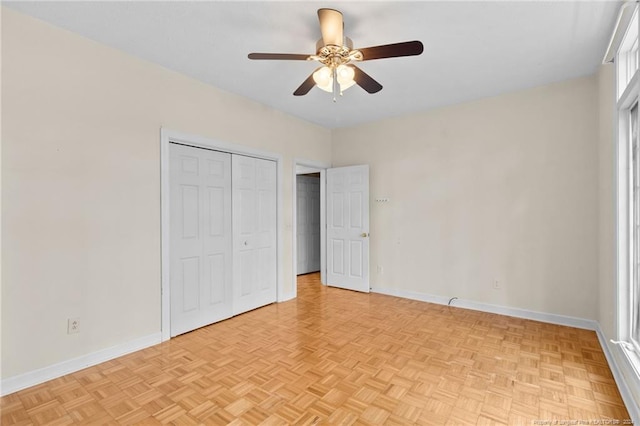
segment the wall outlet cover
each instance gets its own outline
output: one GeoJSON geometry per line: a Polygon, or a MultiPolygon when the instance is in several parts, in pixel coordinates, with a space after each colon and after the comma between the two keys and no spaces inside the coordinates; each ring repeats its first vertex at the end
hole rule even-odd
{"type": "Polygon", "coordinates": [[[67,332],[68,334],[72,334],[79,333],[80,331],[80,318],[69,318],[68,321],[68,327],[67,332]]]}

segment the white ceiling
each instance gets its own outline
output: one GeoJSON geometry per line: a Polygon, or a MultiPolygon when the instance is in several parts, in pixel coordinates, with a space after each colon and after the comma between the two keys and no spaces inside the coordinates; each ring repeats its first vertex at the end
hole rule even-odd
{"type": "Polygon", "coordinates": [[[362,1],[290,2],[2,2],[6,6],[210,84],[328,128],[344,127],[494,95],[594,73],[604,54],[621,2],[613,1],[525,1],[463,2],[442,1],[420,2],[362,1]],[[317,63],[301,61],[253,61],[246,59],[249,52],[313,53],[320,34],[316,11],[320,7],[336,8],[344,13],[345,35],[352,39],[356,48],[412,40],[421,40],[426,48],[421,56],[364,62],[359,66],[385,87],[381,92],[371,95],[355,85],[334,104],[330,94],[315,88],[306,96],[295,97],[291,94],[315,68],[317,63]]]}

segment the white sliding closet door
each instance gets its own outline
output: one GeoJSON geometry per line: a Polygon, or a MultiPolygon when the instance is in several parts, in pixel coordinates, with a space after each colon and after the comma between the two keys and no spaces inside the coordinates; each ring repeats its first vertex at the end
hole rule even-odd
{"type": "Polygon", "coordinates": [[[239,314],[276,301],[277,291],[276,287],[277,277],[276,223],[277,219],[276,202],[276,162],[238,155],[232,155],[233,225],[233,313],[239,314]]]}
{"type": "Polygon", "coordinates": [[[170,303],[171,307],[170,334],[174,336],[232,316],[232,275],[231,154],[180,145],[171,143],[170,148],[170,286],[170,303]]]}

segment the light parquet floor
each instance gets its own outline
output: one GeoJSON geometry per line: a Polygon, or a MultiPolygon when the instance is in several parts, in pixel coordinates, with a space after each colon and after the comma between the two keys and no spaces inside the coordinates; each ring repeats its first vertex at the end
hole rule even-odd
{"type": "Polygon", "coordinates": [[[1,398],[0,403],[2,425],[53,424],[114,424],[351,425],[477,425],[528,425],[547,420],[575,420],[595,424],[594,420],[624,420],[629,418],[594,332],[374,294],[368,295],[320,286],[318,273],[300,277],[297,300],[271,305],[195,331],[167,342],[1,398]]]}

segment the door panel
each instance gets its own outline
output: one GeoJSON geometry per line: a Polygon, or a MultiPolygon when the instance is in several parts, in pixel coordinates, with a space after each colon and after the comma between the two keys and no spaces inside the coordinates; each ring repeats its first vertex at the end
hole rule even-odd
{"type": "Polygon", "coordinates": [[[297,194],[296,224],[297,264],[296,270],[298,275],[312,272],[319,271],[321,266],[320,241],[320,178],[313,176],[298,175],[296,178],[297,194]]]}
{"type": "Polygon", "coordinates": [[[320,271],[321,267],[321,258],[320,249],[321,249],[320,236],[321,230],[320,225],[320,177],[310,177],[308,188],[309,195],[308,200],[308,214],[309,228],[310,230],[308,239],[309,253],[308,259],[310,272],[320,271]]]}
{"type": "Polygon", "coordinates": [[[343,200],[344,194],[340,192],[332,192],[329,203],[327,203],[331,205],[330,210],[332,213],[332,228],[337,229],[344,228],[344,204],[343,200]]]}
{"type": "Polygon", "coordinates": [[[240,219],[234,222],[233,262],[234,266],[234,280],[233,313],[238,314],[276,301],[276,280],[277,276],[276,263],[276,162],[237,155],[232,155],[233,185],[232,183],[234,216],[240,219]]]}
{"type": "Polygon", "coordinates": [[[363,278],[363,245],[362,241],[350,241],[350,276],[359,278],[363,278]]]}
{"type": "Polygon", "coordinates": [[[350,219],[349,224],[351,228],[362,229],[363,212],[362,199],[362,192],[353,192],[349,194],[350,198],[350,203],[349,207],[350,211],[350,219]]]}
{"type": "Polygon", "coordinates": [[[183,231],[182,236],[184,239],[193,238],[198,238],[199,226],[199,215],[200,211],[199,206],[199,187],[194,185],[181,185],[180,189],[182,197],[182,227],[183,231]]]}
{"type": "Polygon", "coordinates": [[[210,304],[217,304],[222,303],[231,299],[225,293],[225,287],[219,284],[225,282],[225,268],[226,254],[221,253],[208,256],[209,281],[208,284],[210,288],[210,304]]]}
{"type": "Polygon", "coordinates": [[[214,151],[180,145],[171,143],[170,148],[170,264],[170,335],[174,336],[232,316],[231,275],[232,269],[229,256],[232,250],[231,221],[231,155],[214,151]]]}
{"type": "Polygon", "coordinates": [[[344,275],[344,241],[340,239],[334,239],[331,246],[333,250],[332,257],[333,261],[331,265],[331,270],[334,275],[344,275]]]}
{"type": "Polygon", "coordinates": [[[369,292],[369,170],[368,165],[335,168],[327,170],[327,239],[327,285],[365,292],[369,292]]]}
{"type": "Polygon", "coordinates": [[[184,313],[191,312],[199,308],[200,280],[200,271],[199,258],[196,257],[181,259],[182,267],[182,310],[184,313]]]}
{"type": "Polygon", "coordinates": [[[296,182],[297,191],[296,206],[296,224],[297,264],[296,271],[298,275],[310,272],[309,267],[309,260],[308,223],[307,219],[308,213],[308,202],[307,183],[304,176],[296,176],[296,182]]]}
{"type": "Polygon", "coordinates": [[[215,237],[224,235],[224,224],[225,214],[223,210],[224,206],[224,188],[216,188],[208,187],[208,201],[209,205],[208,207],[210,214],[208,218],[209,220],[209,228],[210,236],[215,237]]]}

